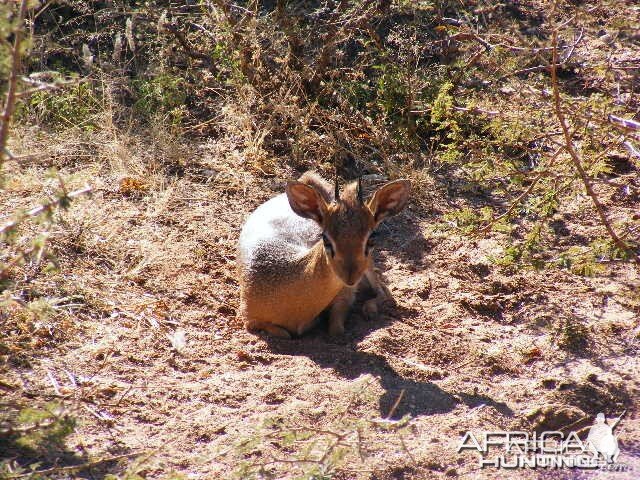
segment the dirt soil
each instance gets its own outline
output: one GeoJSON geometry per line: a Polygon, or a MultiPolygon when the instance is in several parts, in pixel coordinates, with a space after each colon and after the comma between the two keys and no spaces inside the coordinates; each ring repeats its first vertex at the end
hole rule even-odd
{"type": "MultiPolygon", "coordinates": [[[[28,207],[57,185],[26,182],[54,164],[70,178],[69,189],[91,182],[95,190],[91,199],[77,200],[50,234],[61,270],[44,275],[36,264],[28,268],[23,282],[59,299],[58,313],[67,322],[42,336],[55,339],[36,357],[12,369],[12,381],[22,387],[19,396],[59,400],[80,419],[67,447],[70,455],[99,457],[144,452],[143,462],[105,462],[85,471],[82,478],[102,478],[108,472],[134,471],[145,478],[164,478],[172,471],[191,479],[244,478],[294,478],[315,464],[299,462],[303,446],[316,438],[315,459],[337,438],[350,447],[324,478],[342,479],[525,478],[631,479],[640,476],[640,399],[639,306],[632,298],[638,287],[638,273],[630,264],[613,265],[610,276],[580,277],[563,270],[503,270],[490,261],[500,250],[492,236],[470,240],[434,228],[449,207],[434,194],[434,204],[413,203],[402,214],[383,223],[376,258],[397,303],[379,320],[368,323],[356,308],[342,338],[329,338],[325,323],[299,339],[283,340],[248,334],[236,318],[239,286],[235,272],[235,244],[244,219],[258,204],[283,191],[284,178],[271,178],[237,169],[231,146],[224,152],[216,143],[158,146],[157,140],[130,137],[83,145],[82,139],[45,148],[45,158],[11,174],[2,208],[28,207]],[[624,473],[480,469],[476,452],[456,452],[466,431],[584,429],[602,411],[611,419],[627,410],[619,427],[620,459],[634,470],[624,473]],[[299,442],[281,441],[277,431],[308,432],[299,442]],[[274,477],[242,474],[242,465],[249,470],[259,464],[274,477]],[[76,153],[85,148],[94,163],[76,153]]],[[[578,209],[562,223],[572,236],[574,224],[597,226],[591,210],[578,209]]]]}

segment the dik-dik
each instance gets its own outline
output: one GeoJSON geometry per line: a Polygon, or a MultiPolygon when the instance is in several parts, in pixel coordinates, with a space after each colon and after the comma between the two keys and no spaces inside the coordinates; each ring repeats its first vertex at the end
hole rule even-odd
{"type": "Polygon", "coordinates": [[[358,287],[366,277],[377,297],[365,302],[363,309],[367,317],[376,317],[380,303],[389,298],[388,291],[379,279],[373,268],[371,234],[384,218],[396,214],[404,208],[408,200],[411,183],[407,180],[392,181],[379,188],[368,201],[364,201],[359,181],[348,184],[340,194],[336,185],[334,194],[329,183],[313,172],[307,172],[297,181],[287,182],[286,193],[275,197],[258,207],[247,220],[240,235],[238,256],[241,278],[240,315],[249,331],[263,330],[274,336],[290,338],[292,334],[301,334],[311,328],[320,313],[329,308],[329,335],[338,335],[344,333],[344,325],[358,287]]]}

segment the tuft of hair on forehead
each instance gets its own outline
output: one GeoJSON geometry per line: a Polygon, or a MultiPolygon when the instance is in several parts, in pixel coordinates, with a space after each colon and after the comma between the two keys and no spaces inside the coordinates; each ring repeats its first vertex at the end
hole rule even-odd
{"type": "Polygon", "coordinates": [[[331,224],[329,227],[329,234],[340,237],[345,235],[350,238],[359,238],[369,231],[373,217],[370,211],[360,198],[358,191],[358,181],[354,181],[346,185],[340,193],[340,197],[336,203],[336,207],[331,216],[331,224]]]}
{"type": "Polygon", "coordinates": [[[350,207],[358,207],[363,205],[362,195],[360,182],[357,180],[349,183],[345,186],[340,194],[340,202],[350,207]]]}

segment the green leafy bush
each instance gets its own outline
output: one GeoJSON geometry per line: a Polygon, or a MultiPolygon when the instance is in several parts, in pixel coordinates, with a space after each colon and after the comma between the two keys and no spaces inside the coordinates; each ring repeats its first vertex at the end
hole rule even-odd
{"type": "Polygon", "coordinates": [[[33,93],[28,102],[24,104],[18,114],[19,118],[30,120],[41,125],[45,125],[57,130],[76,128],[89,132],[99,129],[102,123],[105,110],[102,93],[89,81],[81,81],[71,85],[50,91],[42,91],[33,93]]]}
{"type": "Polygon", "coordinates": [[[166,73],[162,73],[154,77],[134,79],[132,83],[135,93],[136,100],[133,106],[135,112],[139,114],[148,121],[152,121],[159,118],[165,121],[171,126],[175,127],[180,126],[187,109],[185,103],[187,99],[186,88],[186,84],[183,78],[166,73]]]}

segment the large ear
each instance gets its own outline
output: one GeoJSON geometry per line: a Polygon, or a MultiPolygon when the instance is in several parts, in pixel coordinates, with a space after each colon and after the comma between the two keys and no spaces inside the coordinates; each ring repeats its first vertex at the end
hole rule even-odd
{"type": "Polygon", "coordinates": [[[286,186],[286,193],[290,205],[293,211],[300,216],[314,220],[321,225],[327,209],[326,203],[320,194],[312,187],[304,183],[297,181],[289,181],[286,186]]]}
{"type": "Polygon", "coordinates": [[[409,180],[397,180],[388,183],[378,189],[374,194],[368,204],[369,208],[373,214],[376,224],[385,218],[397,214],[405,207],[408,202],[411,184],[409,180]]]}

